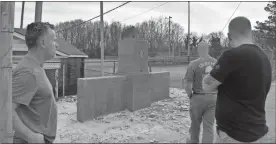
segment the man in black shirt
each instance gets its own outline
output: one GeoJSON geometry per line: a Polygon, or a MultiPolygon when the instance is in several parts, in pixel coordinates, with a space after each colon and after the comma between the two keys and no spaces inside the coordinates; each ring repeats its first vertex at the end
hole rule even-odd
{"type": "Polygon", "coordinates": [[[224,52],[220,57],[210,74],[205,77],[203,81],[203,87],[204,91],[209,92],[218,89],[217,101],[215,114],[217,125],[217,142],[222,143],[256,142],[262,142],[262,138],[267,134],[268,128],[266,124],[265,109],[265,103],[267,95],[270,89],[272,73],[270,62],[266,54],[257,46],[253,44],[251,25],[250,21],[244,17],[235,17],[229,24],[229,30],[228,37],[233,48],[224,52]]]}

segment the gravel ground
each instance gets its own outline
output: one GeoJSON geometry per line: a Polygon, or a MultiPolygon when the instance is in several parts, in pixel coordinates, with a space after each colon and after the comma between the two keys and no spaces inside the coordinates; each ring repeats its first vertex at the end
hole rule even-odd
{"type": "Polygon", "coordinates": [[[132,113],[126,110],[124,111],[100,117],[90,122],[81,123],[76,120],[76,97],[68,97],[59,101],[58,104],[59,111],[58,128],[58,135],[55,143],[64,142],[68,143],[87,142],[91,143],[96,142],[135,142],[185,142],[188,128],[190,123],[188,112],[189,102],[184,92],[176,89],[171,89],[171,99],[169,99],[153,103],[150,107],[132,113]]]}
{"type": "MultiPolygon", "coordinates": [[[[186,96],[185,91],[174,88],[170,88],[170,95],[171,99],[169,99],[153,103],[150,107],[132,113],[126,110],[121,112],[116,113],[103,116],[89,122],[81,123],[76,120],[76,115],[77,111],[76,106],[76,96],[67,97],[58,101],[59,114],[58,123],[58,131],[55,143],[106,143],[112,142],[115,143],[123,142],[121,143],[144,143],[148,142],[153,143],[163,142],[172,143],[181,143],[185,142],[188,135],[188,131],[190,123],[188,108],[189,108],[189,101],[186,96]]],[[[275,129],[269,132],[267,141],[272,143],[275,142],[275,129]]],[[[272,93],[269,95],[275,100],[275,88],[272,87],[272,93]]],[[[275,128],[275,102],[273,109],[274,113],[274,126],[275,128]]],[[[273,117],[270,113],[270,119],[273,117]]],[[[270,124],[273,120],[269,120],[270,124]]],[[[269,104],[273,106],[273,103],[269,104]]]]}

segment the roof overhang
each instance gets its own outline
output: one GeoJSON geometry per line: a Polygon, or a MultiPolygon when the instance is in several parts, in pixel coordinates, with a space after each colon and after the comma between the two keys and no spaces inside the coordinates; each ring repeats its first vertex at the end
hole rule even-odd
{"type": "Polygon", "coordinates": [[[13,36],[15,36],[23,40],[25,40],[25,36],[21,34],[14,31],[13,34],[13,36]]]}
{"type": "Polygon", "coordinates": [[[88,56],[86,55],[68,55],[68,57],[83,58],[88,58],[88,56]]]}
{"type": "MultiPolygon", "coordinates": [[[[15,51],[26,51],[24,52],[28,51],[28,48],[23,48],[25,47],[19,48],[20,47],[15,47],[13,43],[13,47],[12,50],[15,51]]],[[[17,44],[16,43],[16,45],[17,45],[17,44]]]]}
{"type": "MultiPolygon", "coordinates": [[[[58,51],[56,51],[56,54],[60,56],[56,56],[56,58],[66,58],[70,57],[66,54],[62,52],[58,51]]],[[[22,51],[27,52],[28,50],[29,49],[22,47],[24,48],[14,47],[13,46],[13,51],[22,51]]]]}
{"type": "Polygon", "coordinates": [[[61,55],[59,56],[66,58],[70,56],[60,51],[56,50],[56,54],[61,55]]]}
{"type": "Polygon", "coordinates": [[[46,63],[48,62],[44,63],[43,68],[46,69],[60,69],[61,68],[61,64],[59,63],[48,63],[50,62],[46,63]]]}
{"type": "MultiPolygon", "coordinates": [[[[76,57],[82,57],[86,58],[89,56],[85,55],[69,55],[58,50],[57,49],[56,54],[61,55],[57,57],[61,58],[76,57]]],[[[17,37],[23,40],[25,40],[25,36],[19,33],[15,32],[13,32],[13,36],[17,37]]],[[[24,47],[20,48],[22,47],[16,47],[18,46],[12,48],[14,49],[12,50],[17,51],[28,51],[28,48],[24,47]]]]}

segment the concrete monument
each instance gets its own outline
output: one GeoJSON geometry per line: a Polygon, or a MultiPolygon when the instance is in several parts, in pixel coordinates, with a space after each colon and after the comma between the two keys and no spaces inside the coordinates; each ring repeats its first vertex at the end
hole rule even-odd
{"type": "Polygon", "coordinates": [[[128,27],[122,34],[122,40],[119,41],[118,58],[118,71],[116,75],[112,76],[88,78],[79,78],[78,82],[77,107],[77,119],[82,122],[84,121],[91,120],[99,116],[106,114],[113,113],[126,109],[133,111],[148,107],[150,106],[152,102],[169,98],[169,91],[170,81],[169,72],[153,72],[149,73],[148,68],[148,50],[149,46],[147,42],[136,37],[136,31],[134,27],[128,27]]]}

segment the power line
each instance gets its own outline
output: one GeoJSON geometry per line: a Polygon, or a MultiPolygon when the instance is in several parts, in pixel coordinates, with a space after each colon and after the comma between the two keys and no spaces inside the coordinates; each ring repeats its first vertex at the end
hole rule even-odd
{"type": "Polygon", "coordinates": [[[227,25],[230,21],[233,16],[239,7],[242,2],[243,1],[241,1],[236,8],[227,22],[223,28],[222,31],[223,33],[223,31],[227,25]]]}
{"type": "Polygon", "coordinates": [[[120,22],[122,22],[126,21],[130,19],[138,16],[148,12],[152,10],[160,7],[170,2],[166,2],[164,3],[159,5],[148,10],[138,14],[125,19],[120,22]]]}
{"type": "MultiPolygon", "coordinates": [[[[166,3],[162,3],[162,4],[152,8],[148,10],[138,14],[130,17],[126,19],[125,19],[122,21],[120,22],[123,22],[127,20],[135,17],[141,15],[150,11],[157,8],[162,6],[170,2],[164,2],[166,3]]],[[[86,33],[82,34],[85,35],[85,34],[86,33]]]]}
{"type": "MultiPolygon", "coordinates": [[[[79,26],[85,23],[95,19],[101,16],[99,15],[97,16],[92,18],[77,25],[75,25],[71,27],[63,29],[64,30],[57,31],[57,33],[59,33],[66,30],[70,29],[74,27],[79,26]]],[[[104,15],[113,11],[125,5],[130,2],[132,1],[127,1],[129,2],[126,2],[112,9],[111,9],[104,13],[102,14],[104,15]]],[[[8,52],[5,53],[0,59],[1,62],[2,60],[12,49],[12,46],[8,51],[8,52]]]]}
{"type": "MultiPolygon", "coordinates": [[[[59,33],[66,30],[73,28],[77,26],[79,26],[90,21],[95,19],[101,16],[102,15],[98,15],[98,16],[92,18],[88,20],[78,24],[79,25],[75,25],[64,29],[59,31],[56,32],[59,33]]],[[[129,2],[126,2],[112,9],[111,9],[104,13],[102,14],[104,15],[113,11],[125,5],[130,2],[132,1],[127,1],[129,2]]]]}

